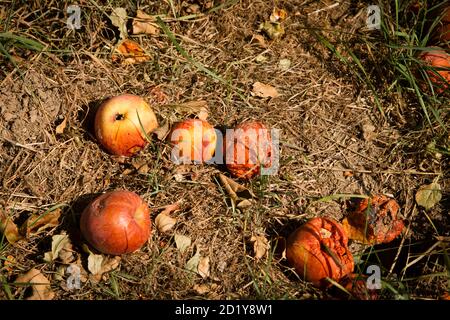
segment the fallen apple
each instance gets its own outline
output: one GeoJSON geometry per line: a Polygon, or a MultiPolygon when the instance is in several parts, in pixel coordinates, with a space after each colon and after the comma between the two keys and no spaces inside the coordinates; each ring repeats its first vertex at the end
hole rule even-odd
{"type": "Polygon", "coordinates": [[[439,48],[435,48],[424,52],[419,55],[419,59],[423,61],[426,66],[428,76],[432,84],[437,87],[437,92],[441,93],[448,89],[450,85],[450,55],[443,50],[439,48]]]}
{"type": "Polygon", "coordinates": [[[341,225],[334,220],[327,218],[322,218],[318,217],[310,220],[300,227],[289,236],[287,240],[286,251],[286,257],[289,263],[295,270],[298,275],[305,280],[311,282],[318,287],[326,287],[331,284],[326,278],[338,281],[353,272],[354,266],[353,258],[348,248],[348,239],[341,225]]]}
{"type": "Polygon", "coordinates": [[[214,127],[204,120],[196,119],[189,119],[176,123],[173,127],[168,137],[169,141],[173,145],[172,154],[172,160],[178,163],[189,163],[193,162],[198,163],[208,162],[213,156],[215,152],[217,140],[217,135],[214,127]]]}
{"type": "Polygon", "coordinates": [[[350,239],[369,244],[378,244],[390,242],[400,235],[404,227],[404,221],[398,216],[399,206],[395,200],[382,195],[376,195],[369,199],[358,199],[348,215],[342,222],[345,231],[350,239]]]}
{"type": "Polygon", "coordinates": [[[378,298],[377,290],[368,288],[367,284],[368,276],[359,274],[353,273],[347,276],[341,280],[339,284],[348,291],[352,296],[344,295],[342,291],[339,289],[336,290],[337,296],[348,299],[349,298],[360,300],[377,300],[378,298]]]}
{"type": "Polygon", "coordinates": [[[268,168],[272,165],[272,141],[270,131],[260,121],[246,121],[235,127],[231,136],[227,133],[224,139],[224,150],[226,167],[233,176],[243,179],[251,179],[261,173],[261,167],[268,168]]]}
{"type": "Polygon", "coordinates": [[[82,213],[80,223],[80,229],[85,239],[96,249],[102,253],[116,255],[133,252],[140,248],[149,238],[151,227],[150,213],[147,204],[136,193],[124,190],[116,190],[104,194],[98,197],[89,204],[82,213]]]}
{"type": "Polygon", "coordinates": [[[96,113],[95,120],[95,134],[98,140],[107,151],[115,155],[124,156],[132,156],[147,145],[146,133],[147,135],[158,127],[157,119],[151,107],[140,97],[128,94],[113,97],[102,103],[96,113]]]}

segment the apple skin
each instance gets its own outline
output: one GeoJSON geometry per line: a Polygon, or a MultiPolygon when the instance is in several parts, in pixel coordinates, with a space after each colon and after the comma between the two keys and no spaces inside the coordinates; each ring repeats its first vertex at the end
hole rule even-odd
{"type": "Polygon", "coordinates": [[[330,284],[325,277],[338,281],[353,272],[354,266],[353,258],[348,248],[348,238],[340,224],[333,219],[317,217],[310,220],[293,232],[287,239],[286,253],[286,257],[290,265],[295,268],[298,276],[312,283],[317,287],[328,287],[330,284]]]}
{"type": "Polygon", "coordinates": [[[193,161],[197,163],[201,163],[211,160],[215,152],[217,141],[217,135],[214,127],[204,120],[196,119],[188,119],[181,122],[176,123],[173,127],[168,138],[173,147],[172,155],[172,159],[177,162],[186,162],[190,163],[193,161]]]}
{"type": "Polygon", "coordinates": [[[94,126],[97,139],[106,150],[114,155],[130,157],[146,146],[147,142],[145,135],[141,128],[145,129],[147,135],[158,127],[157,119],[151,107],[140,97],[128,94],[125,94],[110,98],[101,104],[96,113],[94,126]],[[139,117],[142,124],[142,128],[139,121],[139,117]]]}
{"type": "Polygon", "coordinates": [[[82,213],[80,221],[80,228],[84,237],[94,248],[103,253],[114,255],[119,255],[136,251],[146,243],[150,235],[151,227],[150,213],[147,204],[136,193],[124,190],[117,190],[103,194],[92,201],[85,209],[82,213]]]}
{"type": "MultiPolygon", "coordinates": [[[[436,92],[441,93],[448,89],[450,85],[450,55],[443,50],[437,47],[433,50],[425,51],[418,56],[427,65],[436,68],[436,72],[441,76],[436,75],[436,73],[432,70],[426,71],[429,77],[431,82],[438,88],[436,92]]],[[[425,87],[427,85],[422,85],[425,87]]]]}
{"type": "Polygon", "coordinates": [[[248,180],[260,174],[260,166],[267,168],[271,166],[272,160],[272,142],[270,132],[260,121],[246,121],[241,123],[234,128],[234,132],[233,139],[230,139],[228,135],[225,136],[224,141],[226,167],[233,176],[241,179],[248,180]]]}

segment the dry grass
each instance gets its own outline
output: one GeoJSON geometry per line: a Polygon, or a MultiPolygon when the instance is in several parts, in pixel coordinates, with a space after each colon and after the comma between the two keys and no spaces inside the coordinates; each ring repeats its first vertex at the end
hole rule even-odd
{"type": "MultiPolygon", "coordinates": [[[[0,205],[15,218],[20,219],[34,212],[40,213],[57,204],[65,204],[63,225],[48,233],[0,249],[0,257],[12,255],[18,263],[9,274],[1,269],[10,285],[18,274],[35,266],[51,278],[59,265],[43,263],[43,254],[50,249],[51,236],[72,227],[76,250],[82,252],[81,241],[77,241],[76,220],[87,199],[106,190],[125,188],[139,193],[153,209],[152,218],[159,212],[157,208],[183,199],[175,232],[190,236],[194,245],[182,255],[173,244],[173,234],[161,235],[155,230],[147,246],[138,252],[123,257],[120,267],[99,283],[85,282],[79,291],[64,290],[63,281],[52,280],[52,287],[59,299],[102,299],[267,298],[331,298],[293,276],[284,265],[268,257],[255,262],[250,241],[252,235],[263,234],[272,241],[278,235],[285,236],[306,219],[315,216],[342,218],[345,207],[343,201],[311,202],[322,197],[335,194],[393,194],[400,204],[409,229],[403,237],[378,254],[389,277],[388,282],[413,298],[438,298],[446,289],[447,277],[402,280],[446,271],[441,254],[432,252],[401,275],[400,270],[418,254],[424,252],[435,242],[434,235],[449,236],[448,191],[439,205],[426,213],[414,203],[414,195],[419,186],[439,176],[443,190],[449,190],[448,155],[427,151],[427,145],[435,139],[439,147],[448,143],[448,134],[438,125],[430,128],[414,98],[387,91],[389,79],[376,84],[385,116],[381,114],[368,87],[359,81],[312,35],[311,30],[318,30],[337,43],[344,42],[367,54],[366,65],[375,76],[379,71],[374,62],[383,60],[383,52],[370,52],[357,41],[365,22],[365,3],[358,1],[341,2],[340,7],[313,13],[330,5],[330,1],[278,1],[277,6],[287,9],[286,36],[263,46],[253,39],[260,23],[268,19],[273,7],[270,1],[216,1],[214,5],[225,4],[222,10],[190,20],[166,22],[184,50],[197,62],[213,70],[231,85],[226,85],[201,72],[181,55],[165,35],[132,37],[152,55],[152,62],[138,65],[121,66],[111,62],[110,56],[114,41],[114,31],[100,10],[109,13],[113,7],[124,6],[130,15],[137,8],[128,1],[82,1],[82,30],[74,32],[66,28],[64,13],[69,1],[4,2],[0,14],[4,32],[8,21],[8,31],[41,42],[47,49],[42,53],[5,42],[23,75],[5,56],[0,66],[0,180],[0,205]],[[102,151],[91,133],[91,117],[100,101],[123,92],[140,95],[152,103],[159,114],[171,114],[165,105],[205,99],[210,107],[210,122],[217,126],[232,126],[245,119],[260,119],[270,127],[281,129],[281,166],[278,175],[248,185],[260,196],[256,205],[245,211],[233,211],[215,177],[223,169],[216,166],[176,166],[169,161],[169,146],[156,140],[134,159],[121,162],[102,151]],[[211,258],[211,275],[207,280],[185,270],[184,266],[196,250],[211,258]],[[278,99],[261,99],[250,95],[252,84],[257,81],[274,85],[282,95],[278,99]],[[149,164],[147,173],[128,172],[134,162],[149,164]],[[287,57],[292,64],[288,71],[279,70],[278,61],[287,57]],[[374,136],[365,137],[362,128],[366,123],[375,126],[374,136]],[[181,172],[190,176],[189,182],[176,182],[174,175],[181,172]],[[67,125],[63,134],[56,134],[55,129],[66,118],[67,125]],[[167,100],[161,105],[155,88],[167,94],[167,100]],[[258,55],[264,55],[266,61],[258,62],[258,55]]],[[[148,13],[184,16],[189,15],[182,1],[154,1],[140,8],[148,13]]],[[[442,117],[448,128],[449,116],[443,110],[442,117]]],[[[385,290],[384,295],[392,299],[392,291],[385,290]]],[[[197,1],[202,9],[208,1],[197,1]]],[[[0,290],[0,299],[7,294],[0,290]]]]}

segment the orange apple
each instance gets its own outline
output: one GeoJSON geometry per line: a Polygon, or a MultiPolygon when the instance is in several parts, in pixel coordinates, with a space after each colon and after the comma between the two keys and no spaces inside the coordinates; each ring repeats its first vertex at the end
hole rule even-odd
{"type": "Polygon", "coordinates": [[[147,142],[145,133],[150,133],[158,127],[157,119],[151,107],[140,97],[128,94],[124,94],[109,99],[102,103],[96,113],[95,122],[95,134],[98,140],[107,151],[115,155],[130,157],[145,147],[147,142]]]}
{"type": "Polygon", "coordinates": [[[172,159],[177,162],[189,163],[193,161],[197,163],[200,163],[208,161],[212,158],[215,152],[217,140],[217,135],[215,129],[207,121],[198,119],[189,119],[177,123],[174,125],[168,138],[173,146],[172,153],[172,159]]]}
{"type": "Polygon", "coordinates": [[[427,73],[433,85],[437,87],[437,92],[441,93],[447,90],[450,86],[450,55],[443,50],[438,47],[425,51],[418,56],[425,64],[429,69],[427,73]]]}
{"type": "Polygon", "coordinates": [[[225,160],[227,168],[233,176],[243,179],[251,179],[261,173],[261,167],[268,168],[272,165],[272,140],[270,132],[260,121],[245,121],[235,127],[232,135],[227,134],[224,140],[225,156],[225,160]]]}
{"type": "Polygon", "coordinates": [[[108,192],[98,197],[89,204],[82,213],[80,223],[81,232],[86,240],[95,248],[102,253],[116,255],[133,252],[140,248],[148,239],[150,235],[151,227],[150,213],[147,205],[140,196],[133,192],[125,190],[118,190],[108,192]]]}

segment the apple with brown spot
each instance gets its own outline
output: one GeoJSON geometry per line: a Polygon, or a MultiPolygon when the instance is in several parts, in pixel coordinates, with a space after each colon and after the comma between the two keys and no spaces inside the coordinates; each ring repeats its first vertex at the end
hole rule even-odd
{"type": "Polygon", "coordinates": [[[114,255],[119,255],[136,251],[146,243],[150,235],[151,227],[150,213],[147,205],[140,196],[133,192],[125,190],[118,190],[108,192],[94,199],[85,209],[82,213],[80,221],[80,228],[84,238],[96,249],[102,253],[114,255]]]}
{"type": "Polygon", "coordinates": [[[140,97],[128,94],[123,94],[109,99],[102,103],[96,113],[95,120],[95,134],[98,140],[105,149],[112,154],[120,156],[132,156],[145,147],[147,143],[146,134],[150,133],[158,127],[157,119],[151,107],[140,97]]]}

